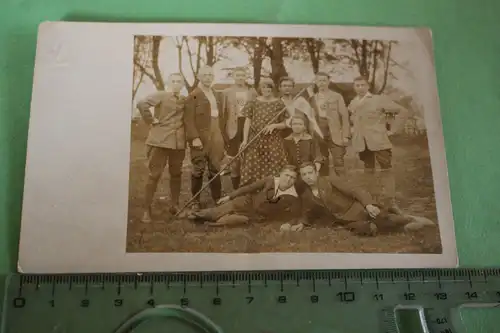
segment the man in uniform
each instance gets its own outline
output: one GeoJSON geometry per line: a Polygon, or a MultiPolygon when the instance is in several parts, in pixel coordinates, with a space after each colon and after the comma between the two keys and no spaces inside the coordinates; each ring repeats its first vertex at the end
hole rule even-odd
{"type": "Polygon", "coordinates": [[[384,205],[394,212],[402,213],[396,203],[395,197],[396,189],[395,180],[392,168],[392,144],[389,137],[394,133],[403,129],[405,119],[408,111],[385,96],[372,94],[369,91],[369,84],[365,77],[357,77],[354,81],[354,89],[357,95],[351,102],[348,108],[350,112],[353,127],[352,130],[352,145],[354,149],[358,154],[360,159],[364,164],[364,169],[368,184],[368,188],[372,194],[379,194],[384,205]],[[376,162],[380,165],[380,185],[377,181],[376,162]],[[394,120],[389,129],[388,119],[388,115],[393,116],[394,120]]]}
{"type": "Polygon", "coordinates": [[[145,188],[145,200],[144,205],[145,210],[143,214],[142,221],[146,223],[151,222],[151,207],[158,183],[162,175],[167,164],[169,168],[171,204],[170,211],[173,215],[177,212],[181,187],[181,171],[182,165],[185,155],[185,134],[183,120],[185,98],[180,96],[180,92],[184,85],[182,76],[178,73],[170,74],[167,80],[167,87],[169,91],[159,91],[148,96],[137,103],[137,106],[144,121],[150,125],[149,134],[146,141],[149,175],[145,188]],[[151,113],[151,108],[155,108],[155,113],[151,113]]]}

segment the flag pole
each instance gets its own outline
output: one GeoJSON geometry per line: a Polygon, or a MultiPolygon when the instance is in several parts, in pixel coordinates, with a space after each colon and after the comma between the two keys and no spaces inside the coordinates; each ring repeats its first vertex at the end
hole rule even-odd
{"type": "MultiPolygon", "coordinates": [[[[193,202],[195,198],[203,192],[217,176],[218,176],[234,161],[241,156],[248,147],[265,131],[267,126],[269,125],[284,112],[286,111],[287,107],[286,105],[282,110],[278,113],[252,138],[243,149],[242,149],[233,157],[230,160],[225,166],[218,171],[218,173],[208,180],[196,194],[182,206],[174,216],[174,217],[178,217],[181,212],[185,209],[193,202]]],[[[292,101],[296,101],[307,89],[309,87],[305,87],[298,92],[295,96],[292,101]]]]}

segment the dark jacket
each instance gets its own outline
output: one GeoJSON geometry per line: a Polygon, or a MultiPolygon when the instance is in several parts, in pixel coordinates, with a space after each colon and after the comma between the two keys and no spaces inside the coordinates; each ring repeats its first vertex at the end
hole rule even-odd
{"type": "Polygon", "coordinates": [[[185,149],[185,133],[183,119],[185,98],[180,95],[177,99],[171,92],[160,91],[154,93],[139,101],[137,106],[143,119],[148,125],[152,125],[147,138],[146,145],[172,149],[185,149]],[[154,117],[150,110],[153,106],[155,109],[155,113],[154,117]],[[158,119],[158,123],[152,126],[154,118],[158,119]]]}
{"type": "Polygon", "coordinates": [[[310,134],[304,133],[300,139],[296,143],[293,138],[292,134],[284,138],[283,144],[287,159],[288,164],[293,165],[300,167],[304,163],[308,162],[317,163],[323,163],[324,159],[319,149],[318,143],[310,134]]]}
{"type": "MultiPolygon", "coordinates": [[[[186,100],[186,103],[184,115],[184,123],[186,134],[186,139],[190,145],[194,139],[199,138],[204,146],[207,146],[209,143],[211,123],[212,120],[210,103],[204,92],[197,86],[189,95],[186,100]]],[[[225,121],[224,121],[223,116],[222,99],[220,94],[213,90],[217,102],[219,113],[218,119],[220,129],[224,128],[225,121]]],[[[227,142],[227,136],[222,129],[221,131],[225,142],[227,142]]]]}
{"type": "MultiPolygon", "coordinates": [[[[253,183],[239,188],[228,195],[231,199],[242,196],[247,195],[252,195],[253,201],[253,206],[259,211],[259,207],[263,207],[270,203],[272,204],[276,204],[278,200],[273,199],[276,191],[275,184],[275,177],[269,176],[253,183]]],[[[296,212],[296,217],[300,217],[300,199],[303,189],[294,187],[297,194],[297,201],[294,205],[294,207],[290,207],[290,211],[296,212]]]]}
{"type": "Polygon", "coordinates": [[[344,100],[342,95],[332,90],[327,90],[326,97],[327,109],[325,110],[326,116],[321,122],[319,106],[314,95],[309,98],[309,102],[314,111],[319,127],[325,136],[328,132],[330,138],[336,145],[343,146],[343,139],[350,137],[350,127],[349,114],[344,100]]]}
{"type": "Polygon", "coordinates": [[[345,221],[362,221],[367,219],[368,217],[365,207],[370,204],[375,205],[375,202],[369,193],[360,189],[353,189],[337,177],[319,177],[318,182],[319,197],[314,196],[309,186],[302,195],[302,223],[309,224],[309,217],[313,215],[311,211],[315,209],[318,205],[323,207],[325,212],[331,213],[332,223],[335,219],[345,221]]]}

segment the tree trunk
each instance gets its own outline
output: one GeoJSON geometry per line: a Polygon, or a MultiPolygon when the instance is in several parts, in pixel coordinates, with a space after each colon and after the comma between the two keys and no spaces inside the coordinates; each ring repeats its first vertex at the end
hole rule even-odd
{"type": "Polygon", "coordinates": [[[210,36],[206,38],[206,64],[209,66],[213,66],[215,62],[214,45],[214,37],[210,36]]]}
{"type": "Polygon", "coordinates": [[[369,74],[368,67],[368,49],[367,51],[368,44],[367,40],[363,40],[361,44],[361,51],[359,69],[361,75],[367,78],[368,78],[369,74]]]}
{"type": "Polygon", "coordinates": [[[138,77],[137,82],[133,88],[132,95],[132,101],[134,101],[139,88],[142,83],[145,74],[143,73],[145,72],[140,71],[139,78],[138,77]]]}
{"type": "Polygon", "coordinates": [[[370,86],[370,91],[375,92],[376,79],[377,75],[378,59],[378,46],[379,42],[378,41],[374,41],[373,43],[372,56],[371,76],[369,84],[370,86]]]}
{"type": "Polygon", "coordinates": [[[283,51],[282,38],[272,38],[271,46],[272,48],[269,53],[270,53],[271,71],[271,77],[274,82],[276,86],[278,86],[280,78],[288,75],[285,67],[283,58],[284,54],[283,51]]]}
{"type": "Polygon", "coordinates": [[[265,37],[261,37],[257,39],[256,44],[254,49],[254,53],[252,58],[253,66],[254,87],[257,88],[260,82],[262,68],[262,64],[264,56],[265,42],[265,37]]]}
{"type": "Polygon", "coordinates": [[[387,83],[388,76],[389,72],[389,65],[391,54],[392,46],[392,42],[389,42],[388,45],[386,53],[386,59],[384,63],[384,72],[382,85],[379,91],[378,92],[380,95],[385,90],[387,83]]]}
{"type": "Polygon", "coordinates": [[[314,74],[317,74],[319,70],[319,47],[318,43],[315,39],[311,38],[306,38],[306,44],[307,48],[311,61],[312,68],[314,74]]]}
{"type": "Polygon", "coordinates": [[[152,65],[155,78],[155,82],[154,83],[158,91],[159,90],[164,90],[165,88],[164,82],[159,65],[158,61],[159,57],[159,51],[160,45],[162,38],[161,36],[155,36],[153,37],[152,58],[152,65]]]}

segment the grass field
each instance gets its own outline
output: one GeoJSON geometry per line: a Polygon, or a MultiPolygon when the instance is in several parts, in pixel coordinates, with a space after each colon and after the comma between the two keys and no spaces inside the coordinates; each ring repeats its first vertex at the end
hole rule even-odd
{"type": "MultiPolygon", "coordinates": [[[[143,190],[147,175],[144,152],[144,142],[148,129],[138,123],[132,125],[132,132],[128,229],[127,236],[127,252],[245,252],[249,253],[266,252],[319,252],[438,253],[442,252],[439,234],[436,229],[428,229],[411,234],[398,233],[379,235],[375,237],[358,237],[343,229],[334,227],[320,227],[308,229],[301,232],[279,232],[280,223],[270,221],[267,223],[240,227],[218,228],[195,225],[186,220],[172,220],[168,212],[168,169],[165,173],[159,185],[153,209],[155,221],[149,224],[141,223],[143,190]]],[[[394,168],[397,184],[397,197],[401,207],[406,213],[423,216],[437,221],[432,178],[426,136],[417,136],[409,138],[394,138],[394,168]]],[[[346,158],[349,181],[356,185],[362,185],[357,176],[361,171],[362,165],[351,152],[346,158]]],[[[181,203],[190,199],[190,166],[187,159],[183,171],[183,186],[181,196],[181,203]]],[[[230,178],[223,178],[223,186],[226,191],[231,191],[230,178]]],[[[208,191],[202,194],[202,201],[211,204],[208,191]]]]}

